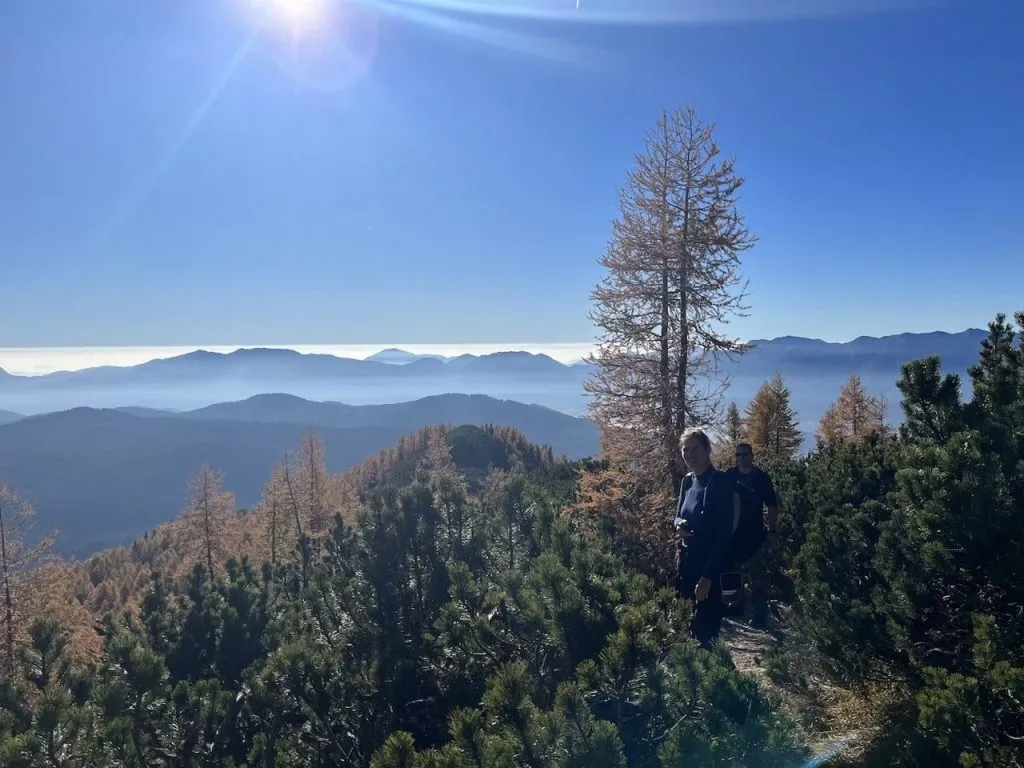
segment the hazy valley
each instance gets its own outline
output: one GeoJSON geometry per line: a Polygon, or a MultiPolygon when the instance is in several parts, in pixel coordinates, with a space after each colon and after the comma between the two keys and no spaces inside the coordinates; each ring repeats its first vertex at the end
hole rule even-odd
{"type": "MultiPolygon", "coordinates": [[[[257,347],[224,354],[201,351],[133,366],[92,368],[34,376],[0,375],[0,410],[0,424],[18,414],[31,415],[79,407],[190,410],[267,393],[288,393],[311,401],[331,401],[354,405],[374,405],[403,402],[450,393],[478,394],[545,407],[584,417],[587,403],[582,384],[592,371],[585,363],[564,364],[548,356],[515,351],[479,356],[467,355],[451,358],[415,355],[387,349],[367,361],[257,347]]],[[[766,379],[780,372],[790,386],[803,429],[810,433],[844,381],[852,374],[859,374],[869,390],[898,403],[896,384],[902,363],[930,355],[940,355],[946,370],[962,374],[975,358],[985,331],[972,329],[957,333],[901,334],[879,338],[863,337],[842,344],[800,337],[755,340],[751,351],[733,361],[723,361],[722,368],[732,379],[727,398],[743,406],[766,379]]]]}

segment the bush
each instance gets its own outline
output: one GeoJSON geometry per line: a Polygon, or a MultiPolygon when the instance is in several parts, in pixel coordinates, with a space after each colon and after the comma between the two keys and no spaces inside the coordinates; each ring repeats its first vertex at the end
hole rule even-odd
{"type": "Polygon", "coordinates": [[[971,369],[972,400],[963,401],[957,376],[942,376],[936,358],[906,364],[900,381],[905,419],[898,441],[819,450],[800,469],[806,481],[793,515],[805,522],[794,563],[800,629],[831,662],[834,676],[858,685],[893,683],[903,695],[885,739],[888,760],[895,754],[932,765],[1008,766],[1024,764],[1024,703],[1024,539],[1024,356],[1013,329],[1001,315],[991,326],[978,364],[971,369]]]}

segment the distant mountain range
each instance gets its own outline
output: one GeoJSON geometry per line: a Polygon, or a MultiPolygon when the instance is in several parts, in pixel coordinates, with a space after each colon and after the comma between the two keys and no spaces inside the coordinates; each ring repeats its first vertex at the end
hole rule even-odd
{"type": "MultiPolygon", "coordinates": [[[[570,368],[547,356],[520,352],[506,352],[480,356],[467,355],[446,359],[422,356],[403,364],[345,358],[322,354],[302,354],[291,350],[257,348],[225,353],[200,351],[125,367],[106,366],[34,376],[0,376],[0,408],[22,414],[36,414],[82,406],[113,408],[128,404],[150,408],[190,410],[213,403],[241,399],[265,392],[288,392],[310,400],[347,402],[355,405],[400,402],[455,392],[486,394],[502,399],[539,403],[567,412],[582,412],[579,394],[586,371],[570,368]]],[[[397,352],[388,350],[385,356],[395,360],[397,352]]]]}
{"type": "Polygon", "coordinates": [[[598,430],[592,423],[549,409],[481,396],[449,395],[392,405],[358,407],[308,401],[288,395],[265,395],[238,402],[223,403],[183,414],[135,407],[104,410],[82,408],[25,418],[0,426],[0,481],[11,483],[37,506],[39,532],[59,527],[58,549],[66,554],[83,555],[134,538],[157,524],[175,518],[184,504],[187,476],[205,462],[225,472],[227,484],[243,507],[257,503],[272,468],[287,450],[297,448],[312,425],[324,440],[328,467],[333,471],[343,470],[396,443],[401,436],[430,425],[492,424],[516,428],[534,443],[550,445],[555,453],[577,458],[595,454],[598,448],[598,430]]]}
{"type": "MultiPolygon", "coordinates": [[[[221,354],[202,351],[128,367],[103,367],[38,376],[0,376],[0,425],[22,414],[36,414],[79,407],[118,408],[135,415],[197,410],[214,403],[240,400],[268,392],[285,392],[306,400],[331,402],[337,407],[403,402],[455,392],[487,395],[504,400],[537,404],[572,415],[586,415],[587,401],[582,384],[593,371],[585,361],[565,365],[547,356],[518,352],[448,358],[438,355],[423,356],[394,349],[383,350],[368,361],[321,355],[305,355],[293,351],[256,348],[221,354]]],[[[902,362],[939,354],[947,371],[963,374],[977,359],[984,330],[972,329],[958,333],[901,334],[879,338],[863,337],[841,344],[799,337],[754,341],[752,351],[722,365],[731,382],[726,398],[743,407],[764,381],[778,371],[787,379],[804,433],[812,435],[818,420],[850,374],[858,373],[867,389],[888,399],[890,422],[902,420],[896,383],[902,362]]]]}
{"type": "Polygon", "coordinates": [[[442,355],[434,354],[418,354],[395,348],[388,348],[366,358],[366,360],[371,361],[399,365],[407,364],[418,360],[431,359],[447,362],[449,358],[442,355]]]}
{"type": "Polygon", "coordinates": [[[793,336],[781,337],[770,340],[753,340],[754,349],[731,366],[732,370],[747,375],[757,373],[769,376],[776,371],[788,376],[836,372],[866,374],[885,372],[898,376],[900,366],[908,361],[934,355],[941,357],[945,370],[962,371],[977,361],[981,342],[989,332],[979,329],[969,329],[958,333],[937,332],[923,333],[906,333],[882,337],[862,336],[848,342],[838,343],[793,336]]]}
{"type": "MultiPolygon", "coordinates": [[[[200,351],[125,367],[107,366],[35,376],[0,375],[0,408],[16,413],[35,414],[81,406],[112,408],[128,403],[145,408],[192,410],[217,402],[242,399],[265,392],[287,392],[310,400],[343,402],[358,405],[400,402],[453,392],[487,394],[497,398],[539,404],[572,414],[583,414],[586,404],[581,385],[592,372],[587,362],[564,364],[545,355],[514,351],[447,358],[440,355],[420,355],[388,348],[365,360],[279,349],[253,348],[227,353],[200,351]]],[[[730,396],[744,403],[760,383],[779,371],[790,381],[798,400],[801,381],[810,382],[804,415],[815,420],[823,407],[817,396],[856,372],[892,397],[902,362],[934,354],[941,355],[946,370],[962,372],[976,360],[984,330],[971,329],[958,333],[939,332],[860,338],[840,344],[797,336],[754,341],[754,350],[722,365],[735,384],[730,396]]]]}
{"type": "Polygon", "coordinates": [[[18,376],[7,373],[0,381],[0,386],[11,388],[27,385],[34,388],[93,385],[143,385],[159,382],[187,382],[222,379],[253,378],[288,378],[296,376],[332,379],[344,378],[377,379],[446,376],[456,373],[461,376],[530,375],[558,375],[568,368],[547,355],[510,351],[478,356],[468,354],[451,358],[436,356],[416,356],[397,350],[385,350],[369,359],[361,360],[324,354],[312,354],[277,348],[246,348],[227,353],[199,350],[174,357],[157,359],[131,366],[102,366],[73,371],[62,371],[36,376],[18,376]],[[405,360],[405,364],[394,364],[394,360],[405,360]]]}

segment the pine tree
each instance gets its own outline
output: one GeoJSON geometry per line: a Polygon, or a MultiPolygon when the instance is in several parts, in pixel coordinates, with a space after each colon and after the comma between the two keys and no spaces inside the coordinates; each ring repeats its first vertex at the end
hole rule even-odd
{"type": "Polygon", "coordinates": [[[673,492],[685,471],[678,450],[678,438],[687,427],[715,423],[719,414],[721,395],[727,382],[717,366],[720,355],[742,352],[744,344],[723,332],[729,317],[743,313],[745,286],[740,274],[740,254],[755,242],[736,207],[743,180],[735,174],[733,159],[721,158],[712,125],[703,124],[692,108],[662,114],[620,193],[620,211],[608,250],[600,262],[608,273],[593,291],[592,319],[603,332],[591,361],[598,371],[584,386],[592,398],[591,411],[607,437],[607,458],[643,475],[654,490],[673,492]]]}
{"type": "Polygon", "coordinates": [[[444,528],[442,539],[442,555],[445,560],[464,559],[468,553],[467,548],[475,533],[470,507],[467,484],[452,458],[451,447],[442,431],[430,436],[428,447],[418,466],[418,480],[430,489],[444,528]]]}
{"type": "Polygon", "coordinates": [[[745,423],[747,431],[747,439],[751,444],[758,460],[770,463],[794,458],[798,453],[803,441],[799,428],[799,422],[797,414],[790,404],[791,393],[780,373],[775,375],[772,379],[764,383],[747,406],[745,423]]]}
{"type": "Polygon", "coordinates": [[[961,378],[954,374],[942,375],[940,358],[933,356],[921,360],[913,361],[903,366],[903,374],[898,386],[903,397],[902,406],[905,419],[899,431],[905,439],[947,442],[954,432],[964,427],[966,414],[961,398],[961,378]]]}
{"type": "Polygon", "coordinates": [[[67,652],[68,636],[59,623],[53,619],[35,619],[29,627],[29,642],[20,654],[24,677],[41,692],[47,690],[52,683],[64,684],[70,675],[71,661],[67,652]]]}
{"type": "MultiPolygon", "coordinates": [[[[27,641],[20,652],[22,676],[32,689],[31,698],[35,703],[37,715],[32,726],[29,752],[34,752],[38,762],[27,763],[31,765],[68,767],[97,764],[90,759],[96,753],[92,743],[91,713],[81,705],[88,689],[81,676],[72,670],[72,660],[68,652],[69,638],[59,621],[36,619],[27,628],[27,641]]],[[[7,765],[3,758],[0,753],[0,764],[7,765]]]]}
{"type": "MultiPolygon", "coordinates": [[[[873,415],[854,379],[824,426],[841,433],[836,449],[814,453],[804,470],[805,538],[793,565],[803,634],[829,662],[834,675],[860,683],[885,680],[899,697],[893,708],[907,714],[887,721],[884,734],[862,759],[865,764],[1024,766],[1024,705],[1020,694],[1024,671],[1024,628],[1019,617],[1023,602],[1024,536],[1020,518],[1024,503],[1024,465],[1020,461],[1024,428],[1024,352],[1016,341],[1017,331],[1001,314],[989,327],[978,364],[970,368],[972,398],[962,401],[959,376],[941,374],[941,360],[932,357],[904,364],[899,384],[905,418],[899,443],[871,433],[873,415]],[[856,440],[858,425],[868,433],[856,440]]],[[[1017,324],[1024,327],[1024,314],[1017,314],[1017,324]]]]}
{"type": "Polygon", "coordinates": [[[159,546],[178,559],[181,536],[156,534],[90,562],[82,589],[103,578],[112,592],[134,591],[136,557],[156,571],[139,609],[121,613],[126,594],[95,631],[103,645],[99,658],[83,659],[72,652],[74,638],[52,620],[36,622],[30,643],[22,643],[18,680],[0,687],[0,766],[278,765],[407,765],[424,768],[518,765],[611,768],[690,762],[739,764],[755,753],[764,768],[794,765],[802,755],[792,723],[759,693],[757,684],[694,646],[686,634],[689,604],[628,567],[601,538],[588,539],[562,511],[574,501],[573,473],[507,431],[471,429],[454,435],[458,467],[452,467],[440,442],[426,438],[408,460],[425,459],[413,478],[374,487],[353,526],[342,520],[331,527],[304,583],[294,563],[259,569],[230,558],[209,578],[209,548],[183,579],[160,577],[159,546]],[[465,466],[475,473],[499,457],[490,438],[509,448],[501,469],[490,471],[479,494],[466,492],[465,466]]]}

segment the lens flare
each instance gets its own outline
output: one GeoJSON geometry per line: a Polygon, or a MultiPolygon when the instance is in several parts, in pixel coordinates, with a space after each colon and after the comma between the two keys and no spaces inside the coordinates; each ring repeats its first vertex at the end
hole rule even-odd
{"type": "Polygon", "coordinates": [[[306,87],[321,90],[347,90],[357,85],[367,77],[376,58],[379,33],[379,18],[373,1],[361,0],[257,0],[269,4],[266,11],[274,11],[265,17],[268,44],[278,66],[292,78],[306,87]]]}
{"type": "Polygon", "coordinates": [[[322,25],[327,17],[331,0],[260,0],[260,4],[264,7],[270,18],[270,22],[281,24],[287,28],[295,35],[300,36],[314,31],[322,25]]]}
{"type": "Polygon", "coordinates": [[[934,5],[942,0],[770,0],[631,0],[603,0],[596,2],[577,0],[374,0],[374,2],[416,7],[422,10],[539,20],[638,25],[744,22],[808,18],[821,18],[855,16],[934,5]]]}

